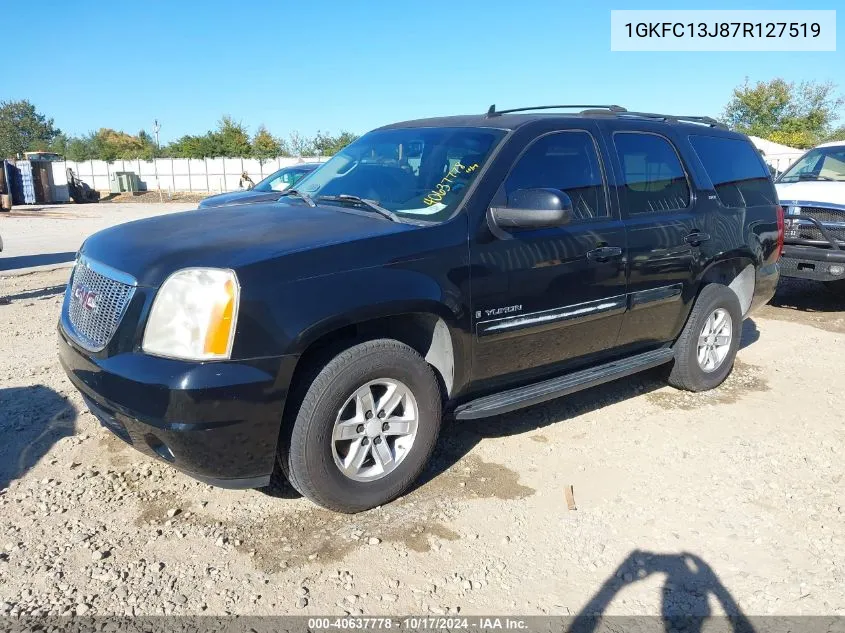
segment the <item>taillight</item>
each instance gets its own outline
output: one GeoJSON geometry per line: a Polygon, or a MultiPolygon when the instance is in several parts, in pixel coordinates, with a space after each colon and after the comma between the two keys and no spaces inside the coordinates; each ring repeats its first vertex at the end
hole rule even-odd
{"type": "Polygon", "coordinates": [[[777,208],[777,236],[776,259],[779,260],[782,254],[784,245],[785,229],[784,210],[782,206],[778,205],[777,208]]]}

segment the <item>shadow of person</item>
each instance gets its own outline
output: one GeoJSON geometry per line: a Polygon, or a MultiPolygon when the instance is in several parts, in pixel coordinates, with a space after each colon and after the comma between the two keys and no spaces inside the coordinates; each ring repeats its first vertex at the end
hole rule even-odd
{"type": "Polygon", "coordinates": [[[43,385],[0,389],[0,490],[7,488],[12,480],[21,478],[47,454],[56,442],[75,433],[76,411],[66,399],[52,389],[43,385]]]}
{"type": "Polygon", "coordinates": [[[677,554],[659,554],[636,550],[630,553],[626,559],[608,579],[574,618],[568,630],[572,633],[591,633],[601,629],[603,616],[609,605],[620,591],[631,584],[641,581],[656,573],[665,575],[662,590],[661,618],[665,632],[683,630],[692,633],[700,633],[707,618],[713,616],[709,600],[711,596],[720,604],[732,631],[736,633],[755,633],[752,624],[712,568],[698,556],[685,552],[677,554]]]}

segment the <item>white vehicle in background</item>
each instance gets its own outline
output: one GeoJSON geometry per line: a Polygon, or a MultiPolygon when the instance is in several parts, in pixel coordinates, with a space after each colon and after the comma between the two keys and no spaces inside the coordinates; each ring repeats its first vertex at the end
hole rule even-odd
{"type": "Polygon", "coordinates": [[[781,275],[822,281],[839,291],[845,291],[845,140],[820,145],[808,151],[776,180],[776,186],[779,198],[785,213],[785,245],[780,263],[781,275]]]}

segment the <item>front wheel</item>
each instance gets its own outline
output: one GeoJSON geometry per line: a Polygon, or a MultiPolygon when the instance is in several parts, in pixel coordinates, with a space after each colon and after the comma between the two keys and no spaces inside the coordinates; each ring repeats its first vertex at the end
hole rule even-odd
{"type": "Polygon", "coordinates": [[[675,361],[669,377],[669,383],[677,388],[695,392],[712,389],[720,385],[731,372],[740,343],[742,314],[738,298],[732,290],[723,285],[708,284],[700,292],[685,326],[675,345],[675,361]]]}
{"type": "Polygon", "coordinates": [[[333,510],[350,513],[362,511],[389,502],[403,493],[422,472],[435,445],[440,427],[442,407],[440,390],[432,369],[415,350],[397,340],[381,339],[358,344],[337,355],[322,368],[308,387],[292,425],[288,446],[280,448],[279,461],[282,470],[296,490],[317,504],[333,510]]]}

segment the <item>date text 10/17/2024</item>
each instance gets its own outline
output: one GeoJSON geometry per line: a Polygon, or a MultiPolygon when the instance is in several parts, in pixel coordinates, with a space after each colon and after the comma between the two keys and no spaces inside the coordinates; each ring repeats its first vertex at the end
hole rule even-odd
{"type": "Polygon", "coordinates": [[[338,618],[326,617],[316,617],[308,619],[308,630],[354,629],[391,630],[405,631],[446,630],[454,631],[459,630],[473,630],[477,631],[506,630],[518,631],[528,629],[528,624],[525,619],[514,617],[476,617],[470,618],[462,616],[409,616],[397,618],[385,617],[352,616],[338,618]]]}

